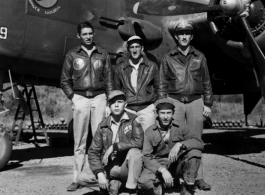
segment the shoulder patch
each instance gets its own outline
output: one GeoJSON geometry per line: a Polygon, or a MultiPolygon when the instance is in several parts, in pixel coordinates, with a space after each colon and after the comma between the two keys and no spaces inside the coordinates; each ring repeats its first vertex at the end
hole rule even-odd
{"type": "Polygon", "coordinates": [[[132,131],[132,125],[130,124],[128,125],[126,125],[124,129],[124,134],[126,134],[131,131],[132,131]]]}

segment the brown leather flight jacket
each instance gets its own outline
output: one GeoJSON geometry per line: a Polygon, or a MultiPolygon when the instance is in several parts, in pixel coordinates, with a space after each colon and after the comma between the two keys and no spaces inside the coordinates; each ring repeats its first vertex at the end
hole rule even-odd
{"type": "Polygon", "coordinates": [[[88,56],[86,52],[79,46],[69,51],[66,56],[63,67],[61,77],[61,87],[62,89],[69,99],[72,99],[74,93],[88,97],[93,97],[100,94],[105,93],[108,95],[111,90],[113,90],[113,85],[110,60],[107,51],[98,46],[95,45],[96,49],[91,53],[91,56],[88,56]]]}
{"type": "Polygon", "coordinates": [[[180,61],[179,56],[180,54],[177,48],[174,49],[168,53],[164,56],[161,62],[159,78],[159,84],[158,91],[159,99],[168,97],[167,95],[174,98],[178,99],[183,102],[190,102],[196,99],[199,99],[203,94],[204,98],[204,105],[211,107],[213,103],[213,96],[211,83],[206,60],[204,54],[199,51],[191,46],[190,51],[190,56],[185,65],[180,61]]]}
{"type": "Polygon", "coordinates": [[[147,59],[148,58],[143,54],[143,60],[139,67],[138,71],[137,84],[137,90],[136,92],[132,86],[130,78],[131,78],[131,74],[133,69],[129,62],[129,56],[123,59],[117,66],[115,73],[115,88],[124,92],[126,96],[127,104],[127,108],[135,111],[139,111],[145,108],[156,101],[158,97],[157,91],[158,87],[158,79],[159,69],[157,65],[153,62],[147,59]]]}
{"type": "MultiPolygon", "coordinates": [[[[113,153],[115,153],[116,159],[123,162],[125,160],[127,152],[132,148],[136,148],[141,149],[143,145],[144,133],[141,124],[136,121],[136,116],[132,114],[126,112],[129,118],[130,119],[124,119],[122,120],[118,130],[117,135],[119,139],[119,142],[113,144],[113,153]]],[[[113,133],[111,129],[111,116],[107,116],[109,117],[103,119],[103,120],[99,125],[97,130],[93,138],[92,143],[88,151],[88,158],[90,167],[92,171],[96,176],[100,172],[104,172],[104,168],[102,163],[102,159],[105,153],[112,144],[113,133]]]]}

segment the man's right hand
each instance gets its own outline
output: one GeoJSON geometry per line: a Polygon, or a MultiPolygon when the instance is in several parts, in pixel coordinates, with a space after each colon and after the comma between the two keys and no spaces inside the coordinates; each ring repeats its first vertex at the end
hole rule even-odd
{"type": "Polygon", "coordinates": [[[101,172],[97,174],[98,178],[99,187],[102,189],[103,189],[107,190],[109,187],[108,180],[106,178],[105,174],[101,172]]]}
{"type": "Polygon", "coordinates": [[[163,168],[161,172],[162,174],[162,176],[164,180],[166,187],[170,187],[174,185],[174,180],[172,176],[169,171],[165,168],[163,168]]]}

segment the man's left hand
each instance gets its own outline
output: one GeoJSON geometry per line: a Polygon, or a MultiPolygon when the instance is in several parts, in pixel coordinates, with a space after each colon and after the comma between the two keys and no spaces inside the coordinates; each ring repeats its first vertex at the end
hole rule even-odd
{"type": "Polygon", "coordinates": [[[111,145],[105,153],[102,160],[102,164],[106,166],[108,164],[108,160],[109,156],[113,151],[113,145],[111,145]]]}
{"type": "Polygon", "coordinates": [[[204,106],[203,116],[208,117],[210,116],[211,112],[211,108],[210,108],[206,106],[204,106]]]}
{"type": "Polygon", "coordinates": [[[169,154],[169,157],[168,157],[171,162],[173,162],[177,161],[178,156],[180,149],[182,145],[181,143],[176,143],[171,150],[169,154]]]}

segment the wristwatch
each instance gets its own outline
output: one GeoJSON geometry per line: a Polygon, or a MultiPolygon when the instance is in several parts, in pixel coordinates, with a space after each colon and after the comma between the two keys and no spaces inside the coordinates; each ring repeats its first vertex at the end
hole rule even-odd
{"type": "Polygon", "coordinates": [[[181,144],[182,144],[180,149],[182,150],[186,150],[187,149],[185,145],[181,142],[181,144]]]}

